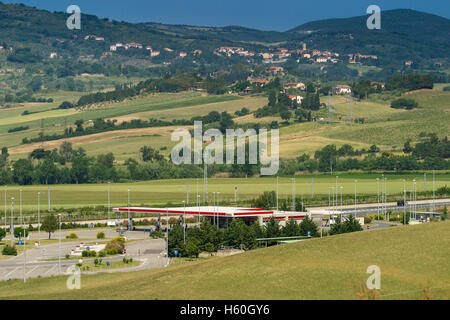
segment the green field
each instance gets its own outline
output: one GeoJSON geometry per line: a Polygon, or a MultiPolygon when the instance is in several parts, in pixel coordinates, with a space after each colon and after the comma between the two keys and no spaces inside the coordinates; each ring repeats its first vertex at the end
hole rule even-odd
{"type": "MultiPolygon", "coordinates": [[[[187,184],[189,184],[190,204],[196,205],[197,179],[171,179],[167,180],[158,180],[129,183],[111,183],[111,206],[127,206],[127,190],[130,189],[131,205],[164,206],[169,203],[182,205],[182,201],[186,199],[187,184]]],[[[79,208],[85,206],[107,206],[107,184],[93,184],[83,185],[51,185],[51,208],[79,208]]],[[[266,177],[264,178],[209,178],[208,182],[209,200],[213,199],[212,192],[220,192],[220,202],[234,202],[234,187],[238,186],[238,201],[253,199],[263,192],[276,190],[276,177],[266,177]]],[[[339,174],[338,185],[343,187],[342,191],[344,196],[348,196],[344,203],[353,204],[353,197],[355,184],[354,180],[357,179],[357,193],[376,196],[377,192],[377,185],[376,178],[381,178],[381,174],[369,174],[345,173],[339,174]]],[[[18,216],[19,208],[19,190],[22,189],[23,209],[36,211],[37,205],[37,192],[41,191],[41,211],[47,210],[47,187],[42,185],[34,185],[32,186],[7,186],[8,209],[11,197],[15,196],[15,215],[18,216]]],[[[312,183],[314,177],[314,194],[316,198],[321,195],[327,197],[330,187],[335,186],[336,176],[324,175],[297,175],[295,190],[298,197],[302,195],[307,202],[311,199],[312,183]]],[[[417,193],[424,190],[423,173],[398,175],[390,174],[386,175],[388,200],[393,201],[403,192],[403,178],[407,181],[406,188],[410,191],[413,187],[412,179],[417,178],[417,193]]],[[[279,177],[279,197],[291,199],[292,191],[292,177],[279,177]]],[[[446,185],[450,187],[450,173],[436,173],[435,184],[436,188],[446,185]]],[[[4,201],[4,187],[0,187],[0,211],[3,211],[4,201]]],[[[427,173],[427,191],[432,191],[432,173],[427,173]]],[[[198,179],[199,193],[203,200],[203,179],[198,179]]]]}
{"type": "Polygon", "coordinates": [[[170,266],[166,268],[116,274],[82,275],[80,290],[67,290],[66,285],[66,277],[59,277],[32,279],[25,284],[19,280],[0,283],[0,299],[222,299],[226,300],[245,299],[363,299],[368,297],[367,291],[360,289],[370,275],[365,272],[370,265],[377,265],[381,271],[381,289],[374,296],[379,299],[450,299],[450,274],[448,270],[450,251],[449,243],[450,221],[412,226],[397,227],[319,238],[295,243],[255,250],[232,256],[210,259],[170,266]]]}
{"type": "MultiPolygon", "coordinates": [[[[316,115],[326,121],[295,123],[291,120],[291,125],[280,129],[280,158],[293,158],[303,153],[311,154],[328,144],[342,145],[349,144],[356,148],[367,148],[375,144],[383,150],[398,151],[409,138],[414,142],[420,141],[419,134],[436,133],[440,136],[446,132],[450,132],[449,109],[450,92],[443,92],[444,83],[435,89],[408,93],[406,97],[419,101],[420,108],[408,111],[389,108],[391,96],[381,95],[372,95],[369,100],[350,102],[344,96],[322,97],[322,102],[330,104],[333,111],[331,123],[327,123],[328,115],[324,109],[316,115]],[[364,118],[365,124],[347,124],[350,119],[349,108],[351,104],[352,118],[364,118]]],[[[244,107],[252,111],[266,104],[268,99],[263,96],[251,96],[239,97],[234,95],[206,96],[196,92],[166,93],[153,94],[115,103],[105,103],[81,110],[54,110],[62,100],[75,101],[81,93],[62,92],[55,96],[55,102],[49,104],[31,103],[0,110],[0,146],[7,146],[13,160],[23,157],[42,145],[47,149],[57,148],[63,141],[59,140],[25,145],[20,145],[24,137],[35,137],[39,134],[42,119],[44,119],[45,134],[63,133],[65,123],[71,125],[76,119],[91,120],[99,117],[124,121],[154,118],[162,120],[187,119],[214,111],[233,113],[244,107]],[[30,126],[28,130],[12,133],[6,131],[19,126],[30,126]],[[25,110],[36,113],[25,116],[20,115],[25,110]]],[[[157,135],[152,134],[153,127],[141,132],[124,130],[67,139],[76,147],[84,147],[91,156],[112,151],[120,162],[130,157],[137,158],[139,148],[145,145],[151,145],[157,148],[168,147],[161,153],[168,155],[174,143],[170,141],[170,128],[157,135]]],[[[258,122],[266,126],[273,120],[283,122],[279,117],[254,118],[252,114],[234,119],[238,123],[258,122]]]]}

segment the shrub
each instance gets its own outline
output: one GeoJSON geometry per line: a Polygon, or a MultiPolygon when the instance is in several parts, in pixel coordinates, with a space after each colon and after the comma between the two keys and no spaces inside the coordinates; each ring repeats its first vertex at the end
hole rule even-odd
{"type": "Polygon", "coordinates": [[[89,257],[89,251],[85,250],[83,250],[82,253],[82,257],[89,257]]]}
{"type": "Polygon", "coordinates": [[[97,256],[97,252],[95,251],[89,251],[89,257],[96,257],[97,256]]]}
{"type": "Polygon", "coordinates": [[[67,239],[78,239],[78,237],[75,233],[71,233],[67,235],[66,238],[67,239]]]}
{"type": "Polygon", "coordinates": [[[69,253],[68,255],[67,253],[65,256],[66,259],[69,259],[70,257],[69,253]]]}
{"type": "Polygon", "coordinates": [[[123,260],[122,260],[124,264],[132,263],[133,261],[133,259],[132,258],[128,259],[124,257],[123,260]]]}
{"type": "Polygon", "coordinates": [[[391,107],[394,108],[399,109],[404,108],[408,110],[411,109],[416,108],[418,107],[418,103],[415,100],[411,99],[401,98],[391,102],[391,107]]]}
{"type": "Polygon", "coordinates": [[[447,86],[443,88],[443,91],[450,91],[450,86],[447,86]]]}
{"type": "Polygon", "coordinates": [[[106,252],[104,250],[100,250],[102,251],[99,251],[98,256],[99,257],[106,257],[106,252]]]}
{"type": "Polygon", "coordinates": [[[17,249],[13,246],[7,245],[3,248],[2,253],[4,255],[10,255],[17,256],[17,249]]]}
{"type": "Polygon", "coordinates": [[[97,239],[104,239],[105,237],[105,233],[103,232],[98,232],[97,235],[97,239]]]}
{"type": "Polygon", "coordinates": [[[364,216],[364,224],[370,224],[372,221],[372,217],[368,216],[364,216]]]}
{"type": "Polygon", "coordinates": [[[118,252],[115,254],[119,253],[122,253],[124,249],[124,244],[119,241],[113,241],[115,240],[108,242],[105,247],[105,249],[110,255],[109,251],[110,249],[114,249],[118,252]]]}
{"type": "Polygon", "coordinates": [[[112,239],[111,242],[117,241],[118,242],[122,242],[120,243],[125,244],[125,238],[123,237],[116,237],[112,239]]]}
{"type": "Polygon", "coordinates": [[[110,248],[105,250],[106,252],[106,254],[111,255],[116,255],[120,252],[115,248],[110,248]]]}
{"type": "Polygon", "coordinates": [[[164,233],[160,231],[154,231],[150,233],[150,237],[155,239],[160,238],[164,238],[164,233]]]}

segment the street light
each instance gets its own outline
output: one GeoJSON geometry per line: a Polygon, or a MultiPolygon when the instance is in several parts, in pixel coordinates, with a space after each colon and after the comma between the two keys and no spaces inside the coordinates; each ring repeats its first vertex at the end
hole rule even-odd
{"type": "Polygon", "coordinates": [[[356,208],[357,204],[357,180],[355,180],[355,197],[354,201],[355,209],[354,215],[356,218],[356,214],[357,206],[356,208]]]}
{"type": "Polygon", "coordinates": [[[4,228],[6,232],[7,229],[7,185],[5,185],[4,194],[4,215],[5,213],[4,228]]]}
{"type": "Polygon", "coordinates": [[[59,222],[59,237],[58,254],[58,264],[59,274],[61,274],[61,214],[58,214],[59,222]]]}
{"type": "Polygon", "coordinates": [[[215,217],[216,205],[215,198],[216,192],[213,192],[213,225],[215,225],[216,221],[215,217]]]}
{"type": "Polygon", "coordinates": [[[403,179],[404,185],[404,204],[403,202],[404,206],[403,206],[404,208],[403,210],[404,214],[404,225],[406,225],[406,181],[407,180],[403,179]]]}
{"type": "Polygon", "coordinates": [[[110,220],[110,182],[108,182],[108,223],[110,220]]]}
{"type": "Polygon", "coordinates": [[[166,251],[167,249],[166,263],[166,267],[169,263],[169,223],[168,212],[168,208],[166,208],[166,232],[167,246],[166,251]]]}
{"type": "Polygon", "coordinates": [[[183,222],[184,238],[184,245],[186,242],[186,225],[185,221],[186,209],[186,203],[187,202],[183,201],[184,209],[183,222]]]}
{"type": "Polygon", "coordinates": [[[128,189],[128,229],[129,231],[131,227],[130,222],[130,189],[128,189]]]}
{"type": "Polygon", "coordinates": [[[335,200],[335,206],[336,210],[334,211],[337,211],[338,201],[338,176],[336,176],[335,191],[336,189],[335,200]]]}
{"type": "Polygon", "coordinates": [[[277,183],[276,188],[277,192],[276,193],[276,205],[277,213],[279,208],[278,206],[279,190],[279,178],[277,175],[277,183]]]}
{"type": "Polygon", "coordinates": [[[200,223],[200,196],[201,195],[197,194],[197,199],[198,213],[198,217],[197,222],[200,223]]]}
{"type": "Polygon", "coordinates": [[[20,219],[22,228],[24,228],[23,218],[22,211],[22,189],[18,190],[20,191],[20,219]]]}
{"type": "Polygon", "coordinates": [[[40,220],[40,192],[37,193],[38,197],[38,243],[40,247],[40,225],[41,227],[40,220]]]}
{"type": "Polygon", "coordinates": [[[13,246],[14,242],[14,223],[13,219],[14,205],[14,197],[12,197],[11,200],[11,223],[10,227],[11,239],[11,246],[13,246]]]}
{"type": "Polygon", "coordinates": [[[378,220],[380,220],[380,215],[379,208],[380,210],[379,201],[379,178],[376,178],[377,182],[377,210],[378,220]]]}
{"type": "Polygon", "coordinates": [[[217,192],[217,206],[216,210],[217,216],[217,228],[219,228],[220,220],[219,214],[218,210],[219,212],[220,203],[219,198],[220,192],[217,192]]]}

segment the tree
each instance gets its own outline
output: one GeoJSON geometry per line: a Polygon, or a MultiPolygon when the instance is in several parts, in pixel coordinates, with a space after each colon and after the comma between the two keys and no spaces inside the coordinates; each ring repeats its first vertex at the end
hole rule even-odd
{"type": "Polygon", "coordinates": [[[88,178],[89,160],[84,156],[79,155],[74,158],[72,168],[72,175],[77,184],[80,183],[84,183],[88,182],[88,178]]]}
{"type": "Polygon", "coordinates": [[[0,241],[6,236],[6,232],[5,229],[1,228],[0,229],[0,241]]]}
{"type": "Polygon", "coordinates": [[[410,142],[412,141],[408,139],[404,144],[403,152],[407,154],[412,152],[413,151],[413,147],[412,149],[410,142]]]}
{"type": "Polygon", "coordinates": [[[291,116],[291,112],[286,110],[286,111],[281,112],[281,114],[280,115],[283,120],[288,121],[290,120],[291,116]]]}
{"type": "Polygon", "coordinates": [[[299,234],[302,236],[308,236],[308,231],[310,232],[310,236],[313,237],[319,236],[318,235],[318,227],[311,218],[308,217],[310,216],[306,216],[302,221],[299,226],[299,234]]]}
{"type": "Polygon", "coordinates": [[[149,146],[144,146],[140,148],[140,152],[142,161],[146,162],[156,160],[154,161],[159,161],[164,159],[162,155],[160,155],[158,150],[156,150],[149,146]]]}
{"type": "Polygon", "coordinates": [[[28,235],[28,230],[24,229],[21,227],[17,227],[15,228],[14,229],[14,237],[17,238],[21,239],[23,237],[27,237],[28,235]]]}
{"type": "Polygon", "coordinates": [[[45,217],[40,228],[49,234],[49,240],[51,237],[51,233],[55,232],[57,228],[58,224],[56,216],[53,214],[52,214],[45,216],[45,217]]]}
{"type": "Polygon", "coordinates": [[[257,198],[252,201],[252,207],[254,207],[264,209],[270,209],[276,206],[276,195],[275,191],[266,191],[257,198]]]}
{"type": "Polygon", "coordinates": [[[300,232],[299,226],[293,219],[289,219],[286,223],[284,227],[282,229],[282,236],[286,237],[297,236],[301,233],[300,232]]]}
{"type": "Polygon", "coordinates": [[[179,253],[178,256],[183,256],[185,255],[184,234],[183,228],[180,224],[176,224],[170,229],[169,234],[169,255],[173,257],[174,256],[175,256],[174,252],[176,249],[179,253]]]}
{"type": "Polygon", "coordinates": [[[83,126],[84,120],[80,119],[81,120],[76,120],[75,122],[76,128],[76,132],[83,132],[84,128],[83,130],[83,126]]]}
{"type": "Polygon", "coordinates": [[[271,90],[273,91],[270,91],[268,98],[268,105],[271,106],[275,106],[277,101],[277,99],[275,91],[271,90]]]}
{"type": "Polygon", "coordinates": [[[74,153],[74,151],[72,147],[72,143],[68,141],[64,141],[61,145],[59,149],[59,152],[62,157],[67,161],[69,162],[72,161],[74,153]]]}
{"type": "MultiPolygon", "coordinates": [[[[448,216],[446,215],[448,215],[447,206],[444,206],[441,219],[443,220],[441,221],[443,221],[447,220],[448,216]]],[[[1,240],[1,235],[0,238],[1,240]]]]}
{"type": "MultiPolygon", "coordinates": [[[[280,236],[281,234],[281,232],[278,221],[275,220],[273,216],[272,216],[268,223],[266,225],[264,229],[266,239],[267,238],[276,238],[280,236]]],[[[269,241],[268,244],[271,245],[275,244],[277,242],[275,241],[269,241]]]]}

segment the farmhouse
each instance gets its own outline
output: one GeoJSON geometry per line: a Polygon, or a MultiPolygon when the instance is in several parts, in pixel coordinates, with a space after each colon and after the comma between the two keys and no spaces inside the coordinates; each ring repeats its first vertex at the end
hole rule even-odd
{"type": "Polygon", "coordinates": [[[290,89],[297,89],[304,90],[306,87],[304,83],[300,82],[289,82],[284,84],[284,88],[285,90],[290,89]]]}
{"type": "Polygon", "coordinates": [[[352,86],[346,85],[338,85],[334,87],[335,91],[335,94],[341,95],[344,94],[350,94],[352,92],[351,87],[352,86]]]}
{"type": "Polygon", "coordinates": [[[143,47],[144,46],[140,43],[128,43],[125,45],[125,49],[135,48],[138,49],[142,49],[143,47]]]}
{"type": "Polygon", "coordinates": [[[296,101],[298,106],[299,105],[302,103],[303,97],[299,95],[289,95],[289,97],[292,101],[296,101]]]}

